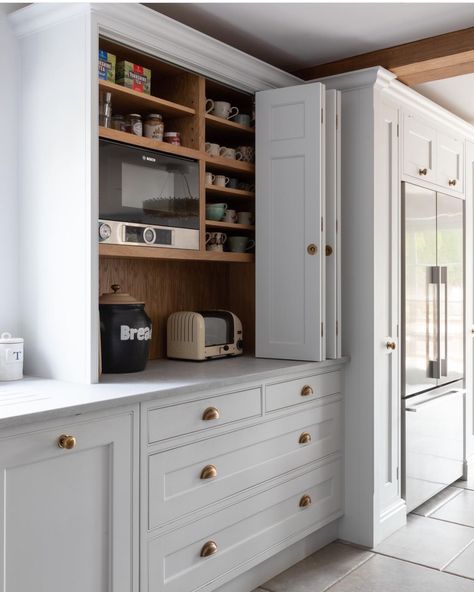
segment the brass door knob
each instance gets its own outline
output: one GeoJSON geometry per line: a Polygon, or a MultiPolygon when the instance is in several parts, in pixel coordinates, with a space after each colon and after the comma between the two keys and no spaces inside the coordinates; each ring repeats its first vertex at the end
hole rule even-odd
{"type": "Polygon", "coordinates": [[[58,439],[57,443],[60,448],[68,450],[75,448],[77,442],[75,437],[66,434],[62,434],[58,439]]]}
{"type": "Polygon", "coordinates": [[[418,172],[419,172],[419,175],[424,176],[426,176],[428,171],[427,168],[423,168],[423,169],[420,168],[418,172]]]}
{"type": "Polygon", "coordinates": [[[308,432],[304,432],[300,435],[299,440],[299,444],[306,444],[310,442],[311,442],[311,436],[308,432]]]}
{"type": "Polygon", "coordinates": [[[330,245],[326,245],[325,249],[325,253],[327,257],[328,256],[332,255],[333,251],[332,247],[330,245]]]}
{"type": "Polygon", "coordinates": [[[314,392],[313,388],[309,385],[304,385],[301,391],[301,396],[308,396],[314,394],[314,392]]]}
{"type": "Polygon", "coordinates": [[[449,179],[448,182],[449,186],[455,186],[456,184],[456,179],[449,179]]]}
{"type": "Polygon", "coordinates": [[[307,251],[309,255],[315,255],[317,252],[317,246],[314,244],[312,243],[308,245],[307,250],[307,251]]]}
{"type": "Polygon", "coordinates": [[[392,351],[396,349],[396,342],[390,339],[386,341],[386,347],[388,350],[392,350],[392,351]]]}
{"type": "Polygon", "coordinates": [[[203,546],[201,550],[200,555],[202,557],[207,557],[212,555],[216,553],[217,551],[217,544],[213,541],[207,541],[203,546]]]}
{"type": "Polygon", "coordinates": [[[300,500],[299,505],[302,509],[303,508],[310,506],[312,502],[311,497],[308,495],[303,495],[301,499],[300,500]]]}
{"type": "Polygon", "coordinates": [[[202,420],[207,421],[212,420],[219,419],[220,415],[218,409],[214,407],[209,407],[204,410],[202,417],[202,420]]]}
{"type": "Polygon", "coordinates": [[[200,477],[202,480],[214,478],[217,476],[217,470],[215,466],[211,464],[204,467],[201,472],[200,477]]]}

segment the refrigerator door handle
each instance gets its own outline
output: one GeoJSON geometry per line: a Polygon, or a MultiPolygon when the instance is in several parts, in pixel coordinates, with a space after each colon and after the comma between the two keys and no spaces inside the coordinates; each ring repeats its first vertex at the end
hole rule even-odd
{"type": "Polygon", "coordinates": [[[416,404],[412,407],[406,407],[405,410],[407,412],[416,412],[421,411],[424,406],[428,404],[433,403],[445,397],[450,396],[457,394],[466,394],[466,389],[453,388],[446,392],[438,396],[431,399],[428,399],[416,404]]]}
{"type": "Polygon", "coordinates": [[[448,376],[447,359],[448,361],[448,277],[447,279],[448,271],[447,266],[442,266],[440,269],[440,289],[439,293],[441,299],[441,292],[443,291],[444,300],[443,305],[439,302],[441,314],[441,310],[444,316],[443,323],[440,322],[440,330],[443,326],[443,336],[440,335],[440,345],[441,347],[439,356],[440,358],[440,372],[441,376],[448,376]],[[445,290],[440,290],[442,285],[445,290]]]}
{"type": "Polygon", "coordinates": [[[431,314],[429,310],[430,299],[428,295],[428,352],[428,377],[438,379],[441,377],[440,348],[440,267],[436,266],[430,266],[430,276],[428,289],[433,285],[435,290],[433,301],[433,310],[431,314]],[[433,331],[430,335],[430,324],[431,320],[433,324],[433,331]]]}

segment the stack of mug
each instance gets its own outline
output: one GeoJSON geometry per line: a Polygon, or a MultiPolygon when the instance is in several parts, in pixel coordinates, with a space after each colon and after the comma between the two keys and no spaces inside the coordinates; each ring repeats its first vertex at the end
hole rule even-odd
{"type": "Polygon", "coordinates": [[[255,150],[253,146],[249,145],[238,146],[237,148],[232,148],[218,145],[217,143],[205,142],[205,150],[208,155],[217,157],[219,156],[233,160],[237,160],[245,162],[254,162],[255,158],[255,150]]]}
{"type": "Polygon", "coordinates": [[[220,232],[206,232],[206,250],[216,252],[224,252],[224,245],[227,244],[227,248],[229,252],[243,253],[249,251],[255,247],[255,241],[245,236],[232,236],[228,237],[226,233],[220,232]]]}
{"type": "Polygon", "coordinates": [[[244,126],[251,127],[252,119],[249,114],[241,114],[236,106],[232,106],[229,102],[223,101],[215,101],[211,99],[206,99],[206,113],[228,120],[233,119],[237,123],[244,126]]]}

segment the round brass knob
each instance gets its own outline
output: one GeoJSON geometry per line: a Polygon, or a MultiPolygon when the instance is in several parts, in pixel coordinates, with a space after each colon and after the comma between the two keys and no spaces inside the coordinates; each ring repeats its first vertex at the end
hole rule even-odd
{"type": "Polygon", "coordinates": [[[427,168],[423,168],[422,170],[420,167],[419,171],[419,175],[425,176],[425,174],[426,176],[428,171],[427,168]]]}
{"type": "Polygon", "coordinates": [[[203,557],[207,557],[212,555],[216,553],[217,551],[217,544],[213,541],[207,541],[203,546],[201,550],[200,556],[203,557]]]}
{"type": "Polygon", "coordinates": [[[301,396],[308,396],[314,394],[314,392],[313,388],[309,385],[304,385],[301,391],[301,396]]]}
{"type": "Polygon", "coordinates": [[[395,341],[391,340],[388,340],[386,343],[386,347],[388,350],[392,350],[392,351],[396,349],[396,345],[395,341]]]}
{"type": "Polygon", "coordinates": [[[309,255],[315,255],[317,252],[317,246],[314,244],[312,243],[308,245],[307,250],[307,251],[309,255]]]}
{"type": "Polygon", "coordinates": [[[300,435],[299,439],[299,443],[302,444],[306,444],[310,442],[311,442],[311,436],[309,433],[305,432],[304,432],[300,435]]]}
{"type": "Polygon", "coordinates": [[[327,257],[328,256],[332,255],[333,251],[332,247],[330,245],[326,245],[325,249],[325,253],[327,257]]]}
{"type": "Polygon", "coordinates": [[[310,506],[312,502],[311,497],[308,495],[303,495],[301,499],[300,500],[299,505],[302,509],[303,508],[310,506]]]}
{"type": "Polygon", "coordinates": [[[66,434],[62,434],[58,439],[57,443],[60,448],[68,450],[75,448],[76,444],[76,438],[72,436],[66,434]]]}
{"type": "Polygon", "coordinates": [[[456,184],[456,179],[449,179],[448,183],[450,187],[451,186],[455,186],[456,184]]]}
{"type": "Polygon", "coordinates": [[[209,407],[203,412],[202,419],[202,420],[207,421],[212,420],[219,419],[220,415],[218,409],[214,407],[209,407]]]}
{"type": "Polygon", "coordinates": [[[204,467],[201,472],[200,477],[202,480],[214,478],[217,476],[217,470],[215,466],[211,464],[204,467]]]}

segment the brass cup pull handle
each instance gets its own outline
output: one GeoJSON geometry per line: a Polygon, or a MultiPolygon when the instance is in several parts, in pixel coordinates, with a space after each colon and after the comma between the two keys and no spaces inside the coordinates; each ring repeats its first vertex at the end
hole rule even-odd
{"type": "Polygon", "coordinates": [[[202,420],[206,421],[218,419],[220,418],[219,410],[215,407],[209,407],[204,410],[202,417],[202,420]]]}
{"type": "Polygon", "coordinates": [[[317,246],[314,244],[312,243],[307,246],[307,251],[309,255],[315,255],[317,252],[317,246]]]}
{"type": "Polygon", "coordinates": [[[303,495],[299,503],[299,507],[304,508],[310,506],[312,502],[311,497],[308,495],[303,495]]]}
{"type": "Polygon", "coordinates": [[[456,184],[456,179],[449,179],[448,182],[449,186],[455,186],[456,184]]]}
{"type": "Polygon", "coordinates": [[[58,439],[57,441],[58,447],[68,450],[75,448],[77,442],[75,437],[66,434],[62,434],[58,439]]]}
{"type": "Polygon", "coordinates": [[[304,432],[300,435],[299,440],[299,444],[306,444],[311,442],[311,436],[309,433],[305,432],[304,432]]]}
{"type": "Polygon", "coordinates": [[[301,391],[301,396],[307,396],[315,394],[313,388],[309,385],[304,385],[301,391]]]}
{"type": "Polygon", "coordinates": [[[386,343],[386,347],[387,349],[392,351],[396,349],[396,342],[392,340],[388,339],[386,343]]]}
{"type": "Polygon", "coordinates": [[[329,245],[326,245],[325,250],[325,255],[327,256],[331,256],[333,252],[333,248],[329,245]]]}
{"type": "Polygon", "coordinates": [[[203,546],[201,550],[200,555],[202,557],[208,557],[216,553],[217,551],[217,544],[213,541],[207,541],[203,546]]]}
{"type": "Polygon", "coordinates": [[[420,168],[418,172],[419,172],[419,175],[424,176],[426,176],[428,171],[427,168],[423,168],[423,169],[420,168]]]}
{"type": "Polygon", "coordinates": [[[217,476],[217,470],[215,466],[211,464],[212,465],[208,465],[203,468],[200,475],[200,479],[204,480],[214,478],[217,476]]]}

